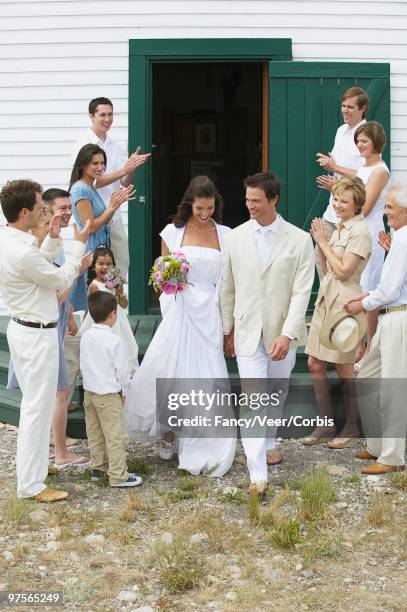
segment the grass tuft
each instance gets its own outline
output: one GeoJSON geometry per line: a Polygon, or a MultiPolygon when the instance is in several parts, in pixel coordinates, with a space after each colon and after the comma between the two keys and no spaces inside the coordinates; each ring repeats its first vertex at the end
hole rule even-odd
{"type": "Polygon", "coordinates": [[[138,458],[136,457],[130,457],[127,462],[128,471],[131,473],[134,473],[138,475],[148,475],[151,471],[149,466],[147,464],[140,462],[138,458]]]}
{"type": "Polygon", "coordinates": [[[386,525],[390,525],[393,523],[395,516],[394,509],[390,499],[381,493],[377,493],[372,497],[367,510],[366,519],[368,523],[376,527],[382,527],[386,525]]]}
{"type": "Polygon", "coordinates": [[[102,488],[110,486],[109,485],[109,478],[107,473],[103,473],[99,479],[95,482],[96,485],[102,488]]]}
{"type": "Polygon", "coordinates": [[[165,588],[171,594],[183,592],[191,589],[197,586],[205,574],[205,566],[201,555],[199,555],[196,547],[184,536],[176,534],[171,544],[166,544],[162,541],[158,541],[154,548],[152,561],[159,571],[159,575],[161,586],[165,588]]]}
{"type": "Polygon", "coordinates": [[[144,510],[144,503],[142,498],[139,492],[130,490],[128,493],[126,503],[122,509],[119,514],[119,522],[130,523],[134,522],[137,516],[138,512],[144,510]]]}
{"type": "Polygon", "coordinates": [[[302,545],[301,552],[305,562],[307,565],[313,561],[319,559],[330,559],[339,560],[342,552],[341,544],[343,539],[342,534],[338,533],[333,534],[318,531],[313,538],[309,539],[302,545]]]}
{"type": "Polygon", "coordinates": [[[197,478],[197,479],[190,478],[190,479],[182,481],[178,486],[181,491],[195,491],[195,490],[200,488],[202,484],[202,479],[197,478]]]}
{"type": "Polygon", "coordinates": [[[291,517],[283,520],[275,527],[269,533],[271,541],[276,547],[284,549],[290,549],[294,548],[296,544],[300,542],[301,539],[300,534],[300,523],[297,517],[291,517]]]}
{"type": "Polygon", "coordinates": [[[195,533],[204,533],[209,537],[205,542],[205,546],[210,553],[219,554],[231,553],[243,555],[249,542],[245,532],[236,522],[227,521],[227,515],[222,514],[219,510],[213,510],[209,513],[204,510],[198,510],[188,515],[188,521],[183,520],[180,529],[185,536],[189,536],[195,533]]]}
{"type": "Polygon", "coordinates": [[[395,490],[402,491],[407,491],[407,472],[395,472],[390,474],[390,477],[391,485],[395,490]]]}
{"type": "Polygon", "coordinates": [[[166,497],[169,502],[174,503],[181,502],[186,500],[193,499],[197,497],[197,491],[184,491],[181,490],[177,491],[170,491],[167,495],[166,497]]]}
{"type": "Polygon", "coordinates": [[[8,526],[17,528],[26,521],[30,512],[34,510],[35,504],[31,499],[21,499],[17,498],[16,493],[13,491],[8,494],[3,504],[2,509],[3,520],[8,526]]]}
{"type": "Polygon", "coordinates": [[[260,526],[267,530],[275,527],[279,525],[280,521],[281,520],[276,507],[272,505],[261,513],[260,520],[259,522],[260,526]]]}
{"type": "Polygon", "coordinates": [[[238,488],[236,491],[229,492],[225,493],[221,493],[219,497],[223,503],[224,502],[233,504],[238,505],[244,505],[247,501],[247,494],[238,488]]]}
{"type": "Polygon", "coordinates": [[[182,477],[189,477],[192,475],[186,470],[182,469],[178,469],[176,473],[178,477],[184,478],[182,477]]]}
{"type": "Polygon", "coordinates": [[[260,507],[260,503],[259,496],[255,493],[249,493],[248,498],[248,513],[250,521],[254,524],[259,525],[261,516],[260,507]]]}
{"type": "Polygon", "coordinates": [[[328,504],[335,499],[335,492],[332,479],[326,470],[319,470],[315,473],[310,473],[304,476],[299,479],[299,485],[301,496],[301,507],[303,518],[309,521],[314,521],[319,520],[327,514],[328,504]]]}
{"type": "Polygon", "coordinates": [[[344,482],[348,484],[352,484],[361,485],[362,483],[362,477],[358,474],[354,473],[356,474],[353,474],[344,478],[344,482]]]}

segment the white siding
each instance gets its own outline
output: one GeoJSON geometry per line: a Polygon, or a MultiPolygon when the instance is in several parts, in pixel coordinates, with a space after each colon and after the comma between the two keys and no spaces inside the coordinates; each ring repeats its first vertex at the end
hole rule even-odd
{"type": "Polygon", "coordinates": [[[11,178],[32,177],[45,186],[66,186],[70,171],[69,150],[82,129],[88,125],[87,104],[92,97],[103,95],[111,98],[115,105],[115,126],[111,134],[127,149],[128,40],[132,38],[238,38],[292,38],[294,60],[391,62],[392,166],[394,180],[406,179],[407,150],[407,1],[367,0],[315,1],[297,0],[98,0],[0,0],[0,185],[11,178]]]}

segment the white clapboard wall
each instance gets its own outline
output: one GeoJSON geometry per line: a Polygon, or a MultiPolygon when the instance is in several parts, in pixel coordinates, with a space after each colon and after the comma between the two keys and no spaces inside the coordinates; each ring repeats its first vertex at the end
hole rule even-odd
{"type": "Polygon", "coordinates": [[[88,125],[87,106],[90,99],[101,95],[112,98],[115,108],[115,122],[112,135],[126,151],[128,123],[128,40],[134,38],[268,38],[292,38],[293,60],[391,62],[391,157],[393,181],[407,180],[407,1],[376,0],[327,0],[323,1],[299,0],[56,0],[0,0],[0,186],[10,179],[26,177],[37,180],[46,188],[53,186],[67,187],[70,170],[70,149],[82,130],[88,125]]]}

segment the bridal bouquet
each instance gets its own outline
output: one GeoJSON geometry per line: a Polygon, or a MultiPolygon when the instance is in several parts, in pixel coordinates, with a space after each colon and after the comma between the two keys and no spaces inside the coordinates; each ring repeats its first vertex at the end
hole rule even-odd
{"type": "Polygon", "coordinates": [[[113,267],[108,270],[104,277],[105,284],[107,288],[112,289],[121,288],[125,284],[127,280],[127,276],[123,273],[122,273],[118,267],[113,267]]]}
{"type": "Polygon", "coordinates": [[[190,266],[185,256],[182,252],[171,252],[167,255],[158,257],[155,261],[150,273],[149,285],[152,285],[155,292],[162,292],[166,294],[176,294],[185,290],[188,286],[187,276],[189,271],[190,266]]]}

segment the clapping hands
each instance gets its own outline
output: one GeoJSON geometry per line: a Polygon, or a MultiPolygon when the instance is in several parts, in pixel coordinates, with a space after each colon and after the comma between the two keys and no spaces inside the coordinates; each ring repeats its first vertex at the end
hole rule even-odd
{"type": "Polygon", "coordinates": [[[123,203],[127,201],[136,199],[136,190],[134,189],[134,185],[131,184],[126,187],[122,187],[113,193],[110,200],[109,207],[114,210],[117,210],[123,203]]]}
{"type": "Polygon", "coordinates": [[[129,175],[133,174],[136,169],[140,166],[144,164],[150,157],[152,153],[140,154],[141,148],[139,145],[134,153],[131,154],[124,165],[123,170],[125,173],[125,175],[129,175]]]}
{"type": "Polygon", "coordinates": [[[381,247],[387,252],[390,250],[391,244],[391,237],[390,233],[387,233],[383,230],[379,232],[378,237],[378,242],[381,247]]]}
{"type": "Polygon", "coordinates": [[[317,161],[321,167],[330,172],[334,172],[335,165],[336,163],[334,157],[330,154],[332,153],[328,153],[328,155],[321,153],[316,153],[317,161]]]}
{"type": "Polygon", "coordinates": [[[93,258],[93,253],[89,250],[82,258],[81,265],[79,269],[79,275],[80,275],[87,269],[91,266],[93,258]]]}
{"type": "Polygon", "coordinates": [[[314,218],[311,223],[311,227],[310,232],[315,242],[319,245],[324,242],[328,242],[328,234],[326,226],[321,218],[314,218]]]}
{"type": "MultiPolygon", "coordinates": [[[[81,242],[84,244],[86,243],[89,237],[90,231],[90,220],[88,219],[85,224],[82,230],[80,231],[77,226],[76,223],[73,224],[74,240],[81,242]]],[[[52,221],[52,219],[50,224],[51,226],[52,221]]]]}
{"type": "Polygon", "coordinates": [[[333,187],[337,181],[335,177],[327,175],[321,175],[316,178],[317,186],[330,192],[331,192],[333,187]]]}
{"type": "Polygon", "coordinates": [[[57,212],[56,214],[52,216],[51,220],[49,221],[48,230],[48,235],[52,238],[58,238],[60,234],[61,224],[61,220],[62,212],[57,212]]]}

